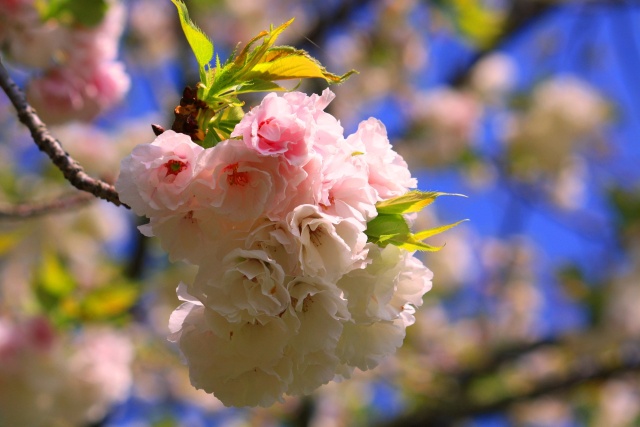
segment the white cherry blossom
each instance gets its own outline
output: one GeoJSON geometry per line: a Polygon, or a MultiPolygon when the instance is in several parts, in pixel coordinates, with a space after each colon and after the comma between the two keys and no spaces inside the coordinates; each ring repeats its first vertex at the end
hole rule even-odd
{"type": "Polygon", "coordinates": [[[362,224],[352,218],[342,218],[324,214],[319,206],[309,205],[301,205],[296,208],[288,215],[287,220],[291,234],[297,239],[299,248],[298,257],[302,271],[307,275],[321,277],[331,281],[354,269],[363,267],[366,263],[367,252],[365,248],[366,238],[362,224]]]}
{"type": "Polygon", "coordinates": [[[214,310],[231,322],[259,322],[264,324],[277,317],[285,311],[289,305],[290,297],[284,283],[285,277],[283,269],[263,251],[237,249],[232,251],[219,263],[213,257],[204,265],[200,269],[193,285],[191,293],[195,295],[202,295],[201,300],[207,307],[214,310]]]}

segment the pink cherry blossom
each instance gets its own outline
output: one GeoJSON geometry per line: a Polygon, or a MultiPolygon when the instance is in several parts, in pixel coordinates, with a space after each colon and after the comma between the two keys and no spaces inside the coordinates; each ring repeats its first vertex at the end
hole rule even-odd
{"type": "Polygon", "coordinates": [[[277,206],[285,201],[295,190],[284,177],[282,171],[286,166],[280,158],[262,155],[246,147],[242,141],[234,140],[226,140],[205,152],[201,161],[202,169],[197,178],[197,192],[202,204],[209,206],[218,214],[229,218],[238,223],[245,221],[251,222],[261,216],[266,215],[277,206]]]}
{"type": "MultiPolygon", "coordinates": [[[[170,261],[187,261],[198,265],[206,254],[211,256],[215,247],[212,240],[209,236],[212,235],[210,223],[213,222],[221,231],[225,224],[215,218],[211,218],[210,213],[203,209],[193,209],[157,216],[152,216],[149,223],[139,226],[140,233],[148,237],[158,236],[162,248],[168,253],[170,261]]],[[[222,238],[227,236],[221,233],[217,237],[222,238]]]]}
{"type": "Polygon", "coordinates": [[[353,153],[363,153],[354,155],[360,162],[362,167],[368,169],[369,183],[377,192],[378,201],[405,194],[410,188],[414,188],[418,185],[416,179],[412,177],[407,165],[401,156],[393,150],[387,136],[386,128],[378,119],[370,118],[360,123],[356,132],[348,137],[346,141],[351,147],[353,153]]]}
{"type": "Polygon", "coordinates": [[[310,142],[306,136],[307,132],[306,123],[296,116],[296,112],[284,97],[278,97],[274,92],[265,97],[260,105],[247,113],[236,127],[231,137],[242,136],[245,145],[263,155],[282,155],[292,164],[298,166],[304,165],[308,159],[310,147],[310,142]]]}
{"type": "Polygon", "coordinates": [[[235,137],[242,137],[247,146],[263,155],[282,155],[291,165],[302,166],[307,163],[316,150],[327,151],[343,138],[342,134],[343,130],[339,123],[334,117],[323,111],[335,95],[326,89],[322,96],[314,95],[310,97],[299,92],[292,92],[279,97],[274,93],[267,95],[260,105],[254,108],[246,114],[230,136],[235,137]]]}
{"type": "Polygon", "coordinates": [[[53,124],[63,123],[71,120],[88,121],[92,120],[101,112],[113,106],[122,99],[129,87],[130,81],[124,70],[123,64],[119,62],[106,62],[92,68],[87,68],[81,71],[68,67],[57,67],[49,69],[45,74],[30,81],[26,90],[28,100],[38,111],[42,119],[48,123],[53,124]]]}
{"type": "Polygon", "coordinates": [[[402,319],[396,319],[392,321],[381,320],[373,323],[361,323],[349,321],[344,324],[343,332],[337,347],[336,352],[342,363],[352,367],[356,367],[362,370],[367,370],[375,368],[382,360],[382,359],[391,355],[401,346],[406,334],[406,327],[402,319]]]}
{"type": "Polygon", "coordinates": [[[150,144],[139,145],[134,148],[131,154],[122,161],[120,174],[115,186],[122,201],[130,206],[138,215],[155,216],[162,214],[168,214],[179,209],[188,211],[189,204],[193,202],[193,195],[189,190],[195,175],[199,172],[198,157],[205,149],[192,142],[189,136],[171,131],[166,131],[150,144]]]}
{"type": "Polygon", "coordinates": [[[328,88],[323,91],[321,95],[313,94],[309,96],[300,92],[287,92],[283,96],[296,112],[297,116],[305,122],[310,131],[308,137],[312,142],[314,151],[321,154],[324,157],[329,154],[334,152],[337,146],[343,139],[343,134],[344,130],[336,118],[324,110],[335,97],[335,94],[328,88]]]}
{"type": "Polygon", "coordinates": [[[291,234],[285,221],[272,221],[267,218],[263,218],[256,223],[244,242],[244,247],[254,250],[260,250],[265,252],[269,257],[280,265],[287,276],[293,276],[302,274],[296,255],[298,250],[298,246],[295,237],[291,234]]]}
{"type": "Polygon", "coordinates": [[[156,235],[172,260],[185,260],[200,267],[192,285],[179,285],[178,296],[184,302],[170,318],[171,341],[176,342],[188,365],[192,385],[209,392],[229,406],[268,406],[288,395],[307,394],[339,375],[348,377],[356,367],[365,370],[376,366],[402,344],[406,328],[414,322],[414,312],[431,285],[431,272],[408,251],[389,244],[385,249],[367,241],[366,226],[377,214],[376,202],[401,195],[416,185],[403,159],[392,148],[383,125],[373,118],[361,123],[356,133],[345,139],[339,122],[323,110],[335,96],[328,90],[317,96],[293,92],[279,97],[272,93],[242,119],[229,139],[205,150],[194,145],[187,136],[166,132],[152,144],[137,148],[122,164],[123,171],[116,188],[136,212],[148,215],[151,221],[140,229],[147,235],[156,235]]]}
{"type": "Polygon", "coordinates": [[[73,120],[90,121],[103,111],[116,105],[123,98],[129,87],[130,82],[123,63],[116,61],[119,41],[124,27],[125,15],[124,5],[116,0],[107,1],[108,7],[102,21],[92,28],[48,18],[43,22],[35,2],[12,1],[4,0],[5,4],[0,7],[0,41],[14,62],[38,69],[27,85],[27,94],[30,102],[48,124],[57,124],[73,120]]]}
{"type": "Polygon", "coordinates": [[[358,167],[353,155],[342,148],[326,159],[324,166],[322,196],[319,205],[325,213],[346,218],[354,218],[363,224],[377,216],[375,204],[377,200],[376,190],[368,183],[369,177],[366,168],[358,167]]]}

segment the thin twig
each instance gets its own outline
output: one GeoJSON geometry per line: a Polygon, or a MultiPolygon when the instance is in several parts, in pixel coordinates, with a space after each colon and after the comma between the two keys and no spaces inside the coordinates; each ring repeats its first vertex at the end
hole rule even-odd
{"type": "Polygon", "coordinates": [[[356,9],[365,7],[374,2],[371,0],[344,0],[334,9],[327,13],[320,14],[312,24],[305,34],[300,36],[294,45],[310,51],[315,49],[323,50],[318,45],[322,45],[325,37],[331,28],[335,28],[346,23],[356,9]]]}
{"type": "Polygon", "coordinates": [[[119,200],[118,194],[112,185],[88,175],[79,163],[66,153],[58,140],[53,137],[34,109],[29,105],[24,94],[10,77],[0,58],[0,85],[16,109],[19,119],[29,130],[34,141],[40,150],[45,152],[64,176],[74,187],[92,194],[97,197],[108,201],[118,206],[127,206],[119,200]]]}
{"type": "Polygon", "coordinates": [[[520,393],[515,393],[491,401],[480,403],[469,402],[465,396],[460,395],[455,404],[440,408],[422,408],[385,423],[378,424],[379,427],[441,427],[458,425],[462,420],[485,414],[503,411],[519,403],[558,393],[569,392],[586,383],[604,381],[627,374],[636,374],[640,372],[640,347],[637,343],[629,342],[619,346],[618,351],[605,357],[599,356],[591,356],[575,361],[567,374],[541,380],[537,383],[533,383],[527,390],[520,393]]]}
{"type": "Polygon", "coordinates": [[[484,362],[473,368],[464,369],[454,374],[456,381],[462,385],[466,385],[474,379],[489,374],[498,370],[505,364],[546,347],[557,345],[561,342],[556,338],[545,338],[538,341],[531,342],[513,343],[507,345],[502,348],[498,348],[494,349],[494,353],[489,355],[484,362]]]}
{"type": "Polygon", "coordinates": [[[31,202],[14,205],[0,205],[0,220],[24,219],[46,215],[51,213],[67,211],[87,204],[96,199],[92,195],[84,193],[69,194],[53,200],[41,202],[31,202]]]}

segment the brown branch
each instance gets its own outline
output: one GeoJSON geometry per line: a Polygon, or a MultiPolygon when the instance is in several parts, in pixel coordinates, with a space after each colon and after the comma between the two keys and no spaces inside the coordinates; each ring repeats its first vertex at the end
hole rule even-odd
{"type": "Polygon", "coordinates": [[[578,361],[567,375],[542,381],[526,392],[505,397],[489,404],[472,407],[468,410],[468,415],[478,415],[503,409],[520,402],[559,392],[567,391],[588,382],[603,381],[628,373],[640,373],[640,347],[636,344],[626,344],[621,347],[615,356],[610,355],[610,360],[598,360],[592,357],[585,360],[578,361]]]}
{"type": "Polygon", "coordinates": [[[489,355],[486,359],[477,366],[470,369],[464,369],[454,373],[455,381],[462,385],[466,385],[474,379],[491,373],[496,371],[505,364],[546,347],[561,344],[557,338],[546,338],[538,341],[517,343],[511,343],[501,348],[495,348],[494,353],[489,355]]]}
{"type": "Polygon", "coordinates": [[[97,197],[108,201],[118,206],[122,205],[128,208],[125,204],[121,202],[115,189],[112,185],[88,175],[79,163],[66,153],[58,140],[53,137],[34,109],[29,105],[24,94],[11,78],[0,58],[0,85],[16,109],[19,119],[29,130],[34,141],[40,150],[46,153],[54,164],[62,172],[64,176],[72,185],[80,190],[90,193],[97,197]]]}
{"type": "Polygon", "coordinates": [[[51,213],[67,211],[74,208],[86,205],[96,199],[92,195],[84,193],[78,193],[64,196],[57,199],[48,201],[23,203],[16,205],[0,205],[0,220],[24,219],[46,215],[51,213]]]}

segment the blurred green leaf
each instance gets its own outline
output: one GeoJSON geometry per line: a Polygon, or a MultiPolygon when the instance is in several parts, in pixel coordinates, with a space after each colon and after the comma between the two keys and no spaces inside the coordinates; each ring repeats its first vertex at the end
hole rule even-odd
{"type": "Polygon", "coordinates": [[[462,35],[481,48],[488,48],[493,45],[498,37],[500,36],[505,19],[505,12],[492,6],[481,0],[436,0],[434,2],[446,15],[454,24],[461,35],[462,35]]]}
{"type": "Polygon", "coordinates": [[[87,27],[94,27],[102,22],[107,11],[108,11],[109,5],[106,0],[39,0],[36,4],[40,12],[42,20],[55,19],[67,25],[81,25],[87,27]]]}
{"type": "Polygon", "coordinates": [[[23,238],[25,233],[21,229],[8,232],[3,232],[3,234],[0,234],[0,256],[5,255],[15,247],[23,238]]]}
{"type": "Polygon", "coordinates": [[[635,192],[626,190],[618,187],[614,187],[608,191],[608,197],[610,202],[614,207],[617,219],[618,232],[623,235],[629,231],[640,229],[640,192],[636,191],[635,192]]]}
{"type": "Polygon", "coordinates": [[[42,292],[54,298],[61,298],[71,293],[77,286],[75,279],[64,264],[57,253],[52,250],[45,250],[42,254],[42,259],[35,274],[36,288],[42,292]]]}
{"type": "Polygon", "coordinates": [[[115,318],[127,313],[130,308],[135,304],[139,296],[139,287],[133,283],[124,282],[109,285],[96,289],[89,293],[82,301],[82,316],[87,320],[93,321],[100,320],[107,320],[115,318]]]}

